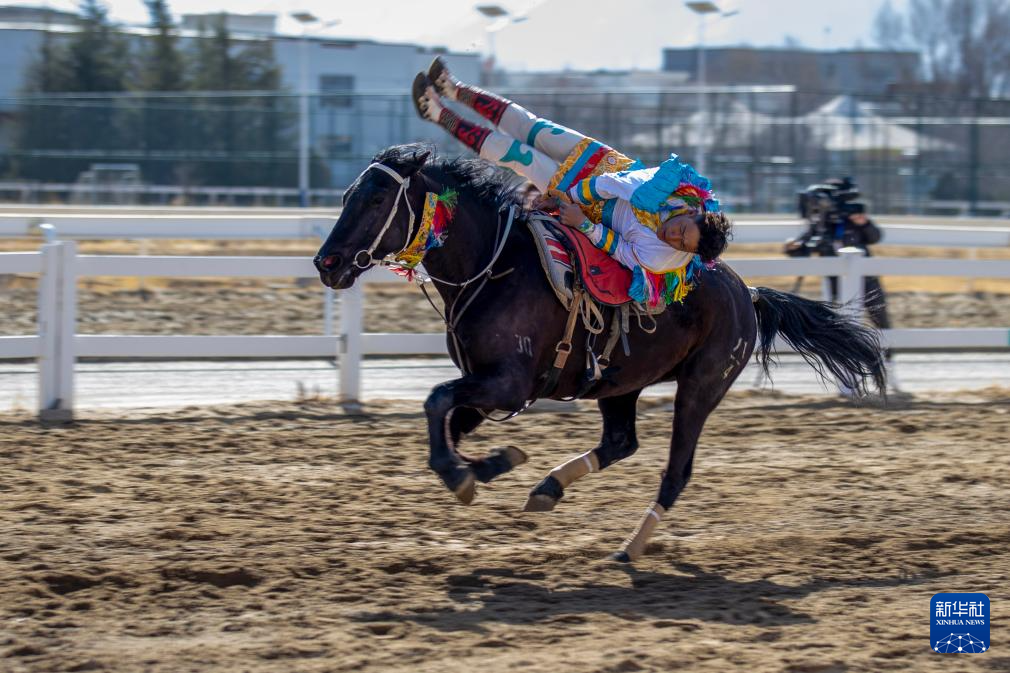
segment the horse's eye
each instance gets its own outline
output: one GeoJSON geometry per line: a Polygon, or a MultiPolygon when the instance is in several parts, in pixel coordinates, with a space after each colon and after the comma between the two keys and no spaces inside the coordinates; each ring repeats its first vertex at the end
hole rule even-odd
{"type": "Polygon", "coordinates": [[[371,198],[370,203],[371,205],[376,206],[381,205],[384,200],[384,196],[380,195],[376,195],[371,198]]]}

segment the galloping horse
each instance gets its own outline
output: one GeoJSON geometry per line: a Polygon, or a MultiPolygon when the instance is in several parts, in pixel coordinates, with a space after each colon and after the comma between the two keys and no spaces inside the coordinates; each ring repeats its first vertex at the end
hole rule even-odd
{"type": "MultiPolygon", "coordinates": [[[[491,410],[519,411],[540,392],[543,375],[551,367],[569,315],[548,285],[529,231],[514,182],[480,160],[437,161],[423,145],[394,146],[380,153],[348,189],[340,216],[314,260],[322,282],[333,289],[348,289],[365,270],[404,250],[417,230],[426,192],[457,191],[458,203],[443,246],[428,250],[423,262],[445,304],[450,356],[465,375],[435,386],[425,403],[430,445],[429,465],[464,504],[473,501],[476,480],[487,482],[527,460],[523,451],[510,447],[483,458],[466,457],[455,449],[463,436],[474,430],[491,410]]],[[[629,332],[630,357],[617,348],[612,360],[614,374],[584,396],[596,399],[604,421],[600,445],[552,470],[531,492],[526,511],[552,510],[575,479],[631,456],[638,447],[635,428],[637,399],[646,386],[676,380],[672,440],[658,495],[635,532],[613,558],[629,562],[640,556],[660,516],[671,508],[691,476],[693,456],[705,422],[755,352],[767,373],[776,335],[780,334],[823,376],[828,372],[850,388],[864,393],[871,384],[884,389],[884,369],[876,333],[825,304],[766,288],[751,289],[722,261],[703,271],[685,300],[657,315],[655,333],[629,332]]],[[[582,366],[568,362],[550,398],[569,398],[582,390],[582,366]]],[[[587,339],[586,328],[577,324],[572,343],[577,347],[587,339]]]]}

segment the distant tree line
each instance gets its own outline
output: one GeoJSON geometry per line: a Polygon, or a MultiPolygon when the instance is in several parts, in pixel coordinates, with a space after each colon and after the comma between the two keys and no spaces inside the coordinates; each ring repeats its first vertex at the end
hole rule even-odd
{"type": "MultiPolygon", "coordinates": [[[[920,54],[921,68],[918,80],[902,88],[913,96],[898,98],[906,114],[936,118],[1005,119],[1010,113],[1010,14],[1010,0],[908,0],[903,13],[887,0],[878,12],[874,26],[874,40],[884,48],[911,50],[920,54]]],[[[974,203],[980,200],[1010,201],[1010,178],[1006,171],[1006,159],[1010,154],[1010,134],[1005,124],[960,124],[933,125],[929,129],[930,134],[956,145],[962,151],[937,177],[932,196],[939,199],[966,199],[974,203]]]]}
{"type": "Polygon", "coordinates": [[[297,124],[295,102],[281,94],[281,76],[270,41],[232,40],[223,14],[200,28],[198,37],[181,39],[164,0],[146,0],[151,30],[149,35],[133,34],[114,26],[100,0],[81,0],[78,31],[67,33],[47,32],[27,74],[19,106],[10,172],[12,177],[71,183],[93,163],[114,162],[139,164],[144,182],[161,184],[294,186],[294,152],[297,124]]]}
{"type": "Polygon", "coordinates": [[[1002,97],[1010,93],[1010,0],[909,0],[904,14],[899,11],[887,0],[878,12],[874,25],[874,40],[883,48],[912,50],[920,54],[922,65],[921,88],[937,95],[979,98],[1002,97]]]}

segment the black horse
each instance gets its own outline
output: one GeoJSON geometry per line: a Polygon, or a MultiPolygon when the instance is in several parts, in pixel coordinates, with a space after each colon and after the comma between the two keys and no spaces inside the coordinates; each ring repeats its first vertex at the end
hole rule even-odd
{"type": "MultiPolygon", "coordinates": [[[[493,410],[518,411],[541,390],[542,379],[553,363],[568,317],[544,277],[513,179],[479,160],[437,161],[423,145],[394,146],[380,153],[348,189],[340,216],[314,261],[324,284],[335,289],[349,288],[363,271],[405,248],[418,225],[425,192],[458,191],[458,204],[443,247],[431,249],[424,258],[424,268],[433,278],[453,324],[448,335],[450,356],[465,375],[434,387],[425,404],[430,442],[429,466],[465,504],[473,500],[476,480],[486,482],[524,462],[527,456],[513,446],[478,460],[458,453],[455,446],[493,410]],[[519,211],[508,233],[504,233],[509,208],[519,211]]],[[[604,423],[600,445],[556,468],[531,491],[527,511],[548,511],[562,498],[564,488],[588,472],[602,469],[636,452],[636,403],[644,387],[664,381],[677,381],[672,439],[667,466],[655,502],[616,558],[637,559],[661,514],[670,508],[690,478],[694,453],[704,424],[755,351],[767,372],[775,338],[779,333],[823,375],[826,371],[856,391],[865,392],[870,384],[884,389],[884,369],[876,333],[824,304],[766,288],[751,289],[722,261],[702,272],[696,287],[681,304],[674,304],[656,318],[657,328],[651,335],[634,328],[629,335],[630,357],[617,348],[611,361],[614,374],[585,397],[597,399],[604,423]]],[[[583,357],[571,357],[550,397],[560,399],[578,394],[583,383],[583,357]]],[[[571,342],[579,353],[588,335],[580,323],[571,342]]]]}

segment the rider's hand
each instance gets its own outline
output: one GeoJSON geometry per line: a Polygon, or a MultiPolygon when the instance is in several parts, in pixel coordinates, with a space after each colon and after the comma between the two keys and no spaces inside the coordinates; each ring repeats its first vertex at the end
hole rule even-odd
{"type": "Polygon", "coordinates": [[[578,228],[586,218],[583,212],[577,205],[569,203],[563,203],[559,205],[559,220],[566,226],[574,228],[578,228]]]}
{"type": "Polygon", "coordinates": [[[533,208],[544,212],[553,211],[558,209],[560,202],[557,197],[546,194],[541,194],[535,198],[532,203],[533,208]]]}

